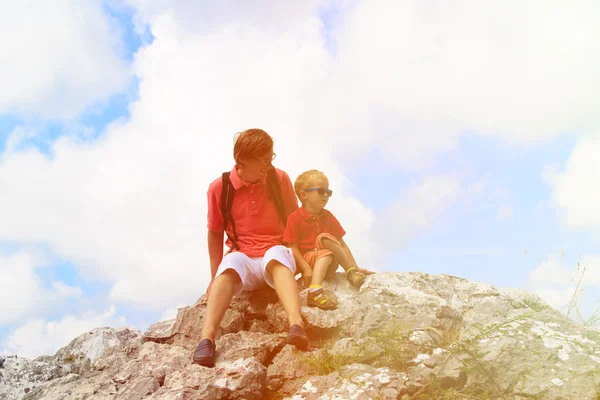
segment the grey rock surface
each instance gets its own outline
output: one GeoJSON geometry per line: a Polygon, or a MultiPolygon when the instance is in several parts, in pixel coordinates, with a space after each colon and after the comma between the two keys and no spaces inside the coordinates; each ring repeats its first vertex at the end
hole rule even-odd
{"type": "Polygon", "coordinates": [[[5,355],[0,371],[0,399],[276,399],[420,399],[443,398],[451,393],[457,398],[473,398],[487,392],[488,398],[541,399],[596,399],[600,392],[600,331],[579,325],[552,308],[538,297],[519,289],[500,289],[485,283],[473,282],[453,276],[418,273],[381,273],[369,276],[360,290],[351,287],[341,272],[323,285],[336,293],[340,301],[339,309],[326,311],[305,306],[306,290],[301,292],[302,311],[312,348],[302,352],[285,343],[288,326],[287,318],[272,288],[243,294],[234,299],[217,334],[217,357],[214,369],[191,364],[192,352],[199,341],[206,305],[204,296],[191,306],[180,308],[175,319],[155,323],[143,334],[132,329],[120,330],[101,328],[79,336],[54,355],[30,360],[5,355]]]}

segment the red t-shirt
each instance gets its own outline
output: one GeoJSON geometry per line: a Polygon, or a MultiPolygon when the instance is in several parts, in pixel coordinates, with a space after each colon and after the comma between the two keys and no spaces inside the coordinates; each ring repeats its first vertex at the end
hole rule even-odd
{"type": "MultiPolygon", "coordinates": [[[[239,177],[236,167],[231,170],[230,179],[235,190],[231,213],[235,223],[238,240],[239,250],[250,257],[262,257],[269,248],[281,244],[283,238],[284,226],[273,202],[268,199],[268,189],[265,180],[252,184],[246,183],[239,177]]],[[[222,178],[218,177],[210,185],[207,193],[208,201],[208,230],[219,233],[223,232],[223,219],[221,211],[221,200],[222,178]]],[[[285,212],[288,214],[298,209],[298,202],[290,179],[287,173],[275,168],[280,184],[285,212]]],[[[233,230],[230,222],[227,227],[228,234],[233,238],[233,230]]],[[[227,238],[226,245],[232,249],[232,242],[227,238]]]]}
{"type": "Polygon", "coordinates": [[[329,211],[323,208],[317,217],[312,216],[304,207],[301,207],[289,215],[283,239],[283,244],[297,244],[302,255],[311,250],[315,250],[317,236],[322,233],[329,233],[339,239],[343,237],[346,233],[336,217],[329,211]]]}

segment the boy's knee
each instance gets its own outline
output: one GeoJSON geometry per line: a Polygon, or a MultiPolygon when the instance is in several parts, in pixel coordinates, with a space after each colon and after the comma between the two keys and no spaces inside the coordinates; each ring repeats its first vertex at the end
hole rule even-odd
{"type": "Polygon", "coordinates": [[[329,254],[322,257],[321,258],[325,264],[329,265],[333,262],[335,258],[333,254],[329,254]]]}
{"type": "Polygon", "coordinates": [[[336,242],[327,237],[323,237],[321,240],[321,243],[324,247],[329,249],[335,247],[341,248],[341,246],[336,242]]]}

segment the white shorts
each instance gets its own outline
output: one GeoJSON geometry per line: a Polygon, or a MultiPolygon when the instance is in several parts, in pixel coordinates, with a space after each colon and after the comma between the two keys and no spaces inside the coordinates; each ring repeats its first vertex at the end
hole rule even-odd
{"type": "Polygon", "coordinates": [[[241,252],[232,252],[225,255],[216,273],[215,278],[227,270],[232,269],[236,271],[240,277],[241,281],[235,288],[234,295],[238,295],[243,291],[251,291],[263,288],[267,285],[274,288],[273,278],[265,268],[271,260],[276,260],[291,270],[294,276],[296,272],[296,266],[293,254],[290,248],[282,245],[276,245],[266,251],[263,257],[256,257],[252,258],[241,252]]]}

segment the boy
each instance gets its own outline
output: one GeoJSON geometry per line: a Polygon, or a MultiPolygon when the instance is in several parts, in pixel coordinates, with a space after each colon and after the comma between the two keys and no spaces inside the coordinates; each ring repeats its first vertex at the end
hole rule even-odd
{"type": "Polygon", "coordinates": [[[332,194],[327,177],[322,172],[315,170],[310,170],[301,174],[295,181],[294,190],[301,203],[302,207],[290,214],[284,234],[283,243],[292,249],[296,264],[302,275],[305,287],[310,284],[309,291],[307,295],[307,305],[324,309],[335,309],[338,305],[337,297],[333,293],[326,291],[322,288],[322,283],[325,278],[333,276],[339,264],[343,267],[347,277],[352,286],[358,288],[364,283],[365,275],[375,273],[370,271],[359,268],[349,248],[342,238],[346,232],[332,213],[324,208],[332,194]]]}

